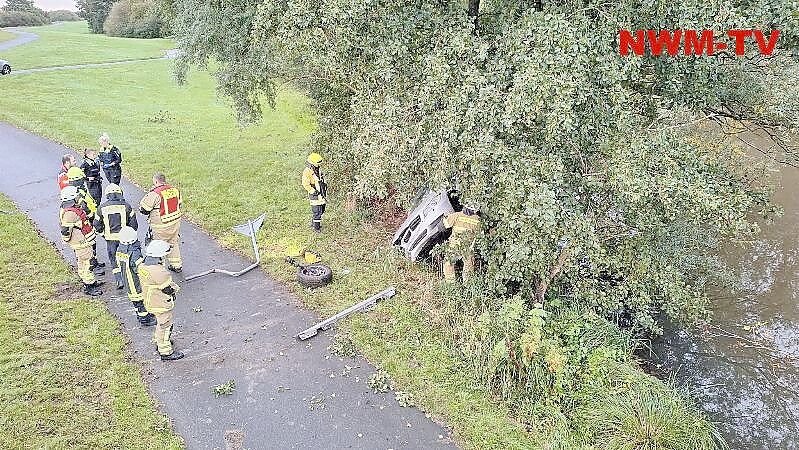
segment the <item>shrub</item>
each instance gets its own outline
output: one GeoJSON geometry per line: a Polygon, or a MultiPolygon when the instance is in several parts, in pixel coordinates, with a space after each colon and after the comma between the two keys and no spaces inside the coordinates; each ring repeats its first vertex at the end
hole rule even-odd
{"type": "Polygon", "coordinates": [[[169,28],[163,14],[161,6],[155,0],[121,0],[113,5],[105,22],[103,28],[106,34],[118,37],[147,38],[154,38],[163,37],[169,34],[169,28]]]}
{"type": "Polygon", "coordinates": [[[524,298],[502,299],[484,295],[485,289],[476,283],[459,292],[443,291],[442,314],[452,331],[452,344],[463,363],[515,411],[518,419],[532,428],[542,428],[553,434],[551,441],[558,442],[562,437],[571,440],[561,448],[648,449],[687,449],[707,450],[725,445],[711,424],[680,391],[649,376],[638,368],[632,354],[636,344],[631,335],[589,309],[574,305],[566,305],[552,312],[544,310],[539,304],[529,309],[524,298]]]}
{"type": "Polygon", "coordinates": [[[50,21],[42,10],[31,11],[8,10],[3,7],[0,11],[0,27],[34,26],[44,25],[50,23],[50,21]]]}
{"type": "Polygon", "coordinates": [[[47,15],[51,21],[56,22],[78,21],[83,20],[75,12],[67,10],[56,10],[47,12],[47,15]]]}
{"type": "Polygon", "coordinates": [[[686,396],[640,377],[632,376],[628,387],[617,393],[600,395],[583,406],[576,416],[588,440],[601,443],[599,448],[621,450],[656,449],[685,450],[712,450],[727,447],[722,438],[703,415],[696,413],[696,407],[686,396]]]}

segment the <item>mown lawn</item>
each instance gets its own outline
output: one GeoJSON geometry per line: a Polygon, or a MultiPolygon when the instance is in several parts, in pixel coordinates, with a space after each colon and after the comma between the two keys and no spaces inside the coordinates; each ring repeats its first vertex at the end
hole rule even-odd
{"type": "Polygon", "coordinates": [[[96,145],[97,135],[106,130],[124,153],[124,174],[141,185],[149,185],[152,172],[161,169],[182,189],[189,217],[227,245],[249,254],[248,242],[229,231],[229,227],[266,211],[267,221],[260,238],[264,248],[264,269],[293,288],[309,306],[327,315],[394,284],[400,294],[376,308],[371,314],[356,316],[340,325],[367,358],[390,373],[398,388],[412,393],[418,405],[452,427],[463,445],[478,448],[538,448],[542,436],[530,433],[510,418],[507,408],[494,400],[486,387],[457,366],[445,332],[440,329],[429,305],[439,275],[405,262],[389,250],[390,228],[362,223],[361,218],[343,210],[341,199],[334,196],[321,238],[310,233],[308,203],[298,182],[315,120],[306,96],[284,87],[275,110],[267,110],[261,123],[243,130],[235,123],[228,105],[215,98],[213,81],[207,74],[193,73],[188,86],[180,87],[171,82],[170,61],[150,61],[137,67],[89,69],[24,75],[1,80],[4,89],[19,93],[24,102],[0,97],[0,118],[78,149],[96,145]],[[282,261],[283,250],[292,243],[307,244],[319,251],[337,274],[333,285],[311,292],[302,290],[293,285],[294,270],[282,261]]]}
{"type": "Polygon", "coordinates": [[[104,35],[90,34],[86,22],[81,21],[36,27],[28,27],[22,29],[40,35],[38,40],[0,52],[0,58],[10,61],[15,70],[44,67],[83,64],[149,58],[162,56],[165,50],[174,48],[174,43],[167,39],[153,39],[147,40],[109,37],[104,35]]]}
{"type": "Polygon", "coordinates": [[[11,40],[15,38],[16,36],[15,34],[5,31],[4,31],[0,29],[0,42],[3,42],[11,40]]]}
{"type": "MultiPolygon", "coordinates": [[[[0,448],[182,448],[182,440],[170,431],[167,418],[158,412],[148,395],[139,369],[125,354],[126,341],[119,329],[119,324],[102,302],[85,297],[75,291],[76,277],[54,248],[41,238],[23,214],[0,213],[0,448]]],[[[15,211],[15,206],[6,198],[0,195],[0,211],[15,211]]]]}

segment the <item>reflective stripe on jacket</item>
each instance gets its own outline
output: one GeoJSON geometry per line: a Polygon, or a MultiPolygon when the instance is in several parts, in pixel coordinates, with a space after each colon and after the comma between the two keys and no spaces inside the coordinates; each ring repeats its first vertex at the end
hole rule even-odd
{"type": "Polygon", "coordinates": [[[99,209],[99,217],[95,221],[95,226],[97,230],[102,232],[105,240],[119,241],[118,233],[124,226],[130,226],[136,230],[138,226],[134,212],[124,199],[118,198],[109,200],[101,205],[99,209]]]}
{"type": "Polygon", "coordinates": [[[326,188],[325,184],[324,177],[320,169],[308,164],[302,174],[302,185],[309,195],[309,201],[312,206],[317,206],[326,204],[325,193],[326,188]]]}
{"type": "Polygon", "coordinates": [[[170,226],[174,222],[180,219],[182,215],[181,207],[182,205],[182,198],[179,190],[176,188],[167,184],[163,184],[155,187],[141,200],[140,205],[141,211],[145,214],[147,214],[151,228],[156,228],[170,226]]]}
{"type": "Polygon", "coordinates": [[[137,268],[143,261],[140,245],[138,241],[133,244],[127,245],[123,244],[119,246],[115,255],[129,298],[133,301],[143,300],[141,284],[137,268]]]}

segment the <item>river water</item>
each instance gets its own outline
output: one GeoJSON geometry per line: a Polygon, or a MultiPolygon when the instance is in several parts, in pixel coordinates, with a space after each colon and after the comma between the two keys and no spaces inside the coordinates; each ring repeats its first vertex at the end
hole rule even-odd
{"type": "Polygon", "coordinates": [[[784,215],[770,224],[761,224],[762,232],[753,244],[744,248],[727,249],[725,259],[740,270],[743,292],[714,300],[712,326],[698,330],[670,329],[652,344],[653,360],[662,375],[672,376],[678,385],[688,387],[696,401],[715,422],[732,449],[740,450],[759,449],[799,449],[799,312],[796,307],[799,294],[799,169],[781,165],[772,182],[777,186],[772,200],[784,208],[784,215]]]}

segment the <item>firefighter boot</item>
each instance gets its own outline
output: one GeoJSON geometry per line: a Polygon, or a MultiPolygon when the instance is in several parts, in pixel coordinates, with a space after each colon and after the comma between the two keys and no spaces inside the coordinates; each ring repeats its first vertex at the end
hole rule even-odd
{"type": "Polygon", "coordinates": [[[160,355],[161,360],[164,361],[170,361],[182,359],[185,355],[182,352],[178,351],[173,351],[171,354],[167,355],[160,355]]]}
{"type": "Polygon", "coordinates": [[[136,309],[137,318],[140,324],[141,325],[147,327],[156,325],[157,321],[154,315],[147,312],[143,304],[143,301],[134,301],[133,304],[136,309]]]}
{"type": "Polygon", "coordinates": [[[98,284],[95,282],[96,283],[88,284],[84,284],[84,294],[91,296],[99,296],[103,293],[98,284]]]}

